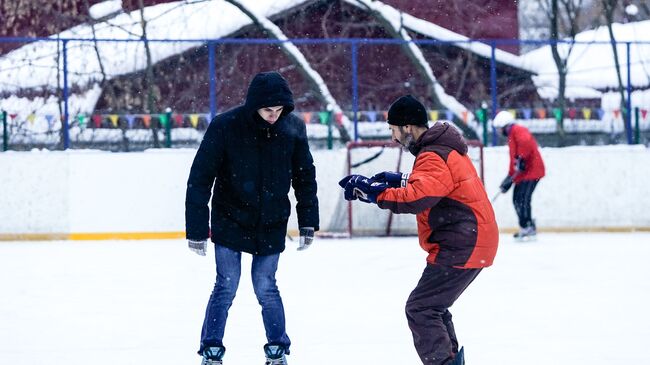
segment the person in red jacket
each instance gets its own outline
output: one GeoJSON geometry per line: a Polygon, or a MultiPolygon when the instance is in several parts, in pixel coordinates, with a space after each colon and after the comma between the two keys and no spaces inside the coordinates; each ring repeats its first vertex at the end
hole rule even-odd
{"type": "Polygon", "coordinates": [[[508,140],[510,158],[508,174],[500,186],[501,193],[507,192],[514,182],[513,203],[517,214],[520,230],[514,235],[518,240],[536,236],[536,226],[532,214],[531,201],[532,195],[540,179],[545,176],[545,167],[535,138],[526,127],[515,123],[512,113],[505,111],[500,111],[493,120],[493,127],[500,131],[508,140]]]}
{"type": "Polygon", "coordinates": [[[345,199],[378,204],[378,208],[389,209],[395,213],[405,213],[416,214],[419,242],[421,247],[428,253],[426,266],[419,282],[410,295],[406,304],[406,314],[416,350],[424,365],[447,365],[464,364],[464,350],[459,348],[449,309],[480,272],[484,268],[492,265],[498,246],[498,228],[493,210],[482,183],[467,153],[468,149],[461,135],[452,125],[438,122],[429,128],[425,107],[410,94],[400,98],[391,105],[387,120],[394,140],[409,150],[416,157],[411,174],[396,172],[382,172],[370,178],[359,175],[350,175],[338,182],[345,190],[345,199]]]}

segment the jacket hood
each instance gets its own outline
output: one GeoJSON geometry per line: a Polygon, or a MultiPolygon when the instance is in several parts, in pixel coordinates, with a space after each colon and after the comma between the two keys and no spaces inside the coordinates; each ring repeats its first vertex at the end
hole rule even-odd
{"type": "Polygon", "coordinates": [[[294,110],[294,105],[293,96],[287,81],[277,72],[263,72],[256,75],[251,82],[248,89],[245,106],[250,112],[254,112],[261,108],[276,106],[284,106],[282,116],[289,114],[294,110]]]}
{"type": "Polygon", "coordinates": [[[436,123],[420,136],[413,146],[408,149],[416,156],[422,149],[433,146],[441,146],[456,150],[459,154],[463,155],[467,154],[468,148],[462,136],[456,128],[445,122],[446,123],[436,123]]]}

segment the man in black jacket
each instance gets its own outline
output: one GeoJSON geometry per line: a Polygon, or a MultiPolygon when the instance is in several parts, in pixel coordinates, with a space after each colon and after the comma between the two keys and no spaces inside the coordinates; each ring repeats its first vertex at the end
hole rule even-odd
{"type": "Polygon", "coordinates": [[[314,232],[319,229],[317,190],[313,160],[309,149],[304,122],[291,113],[294,108],[293,96],[286,80],[277,71],[256,74],[249,87],[245,104],[215,117],[205,135],[193,162],[188,181],[186,199],[186,235],[190,250],[205,256],[208,237],[214,242],[217,273],[216,283],[208,303],[201,336],[199,354],[203,356],[202,365],[221,364],[225,349],[222,342],[227,316],[239,283],[242,252],[253,254],[252,279],[255,293],[261,306],[268,343],[264,347],[268,364],[286,364],[285,354],[289,354],[290,341],[285,330],[284,309],[275,278],[280,253],[284,251],[288,219],[291,209],[288,194],[292,184],[297,201],[296,208],[300,230],[300,250],[307,249],[312,242],[314,232]],[[208,205],[211,196],[211,215],[208,205]]]}

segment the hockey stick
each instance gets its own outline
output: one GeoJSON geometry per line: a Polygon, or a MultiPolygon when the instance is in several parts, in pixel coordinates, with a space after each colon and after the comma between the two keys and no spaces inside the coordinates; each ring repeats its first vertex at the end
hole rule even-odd
{"type": "MultiPolygon", "coordinates": [[[[503,193],[500,188],[499,190],[494,196],[491,200],[491,204],[492,203],[496,202],[494,201],[503,193]]],[[[513,183],[514,185],[514,180],[518,175],[520,171],[517,170],[512,176],[513,183]]]]}

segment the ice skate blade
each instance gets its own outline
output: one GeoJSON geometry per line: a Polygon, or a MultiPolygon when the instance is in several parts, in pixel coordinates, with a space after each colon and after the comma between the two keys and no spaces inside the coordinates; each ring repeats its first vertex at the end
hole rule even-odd
{"type": "Polygon", "coordinates": [[[515,237],[514,236],[514,241],[520,243],[530,242],[534,242],[537,241],[537,236],[535,235],[531,236],[515,237]]]}

